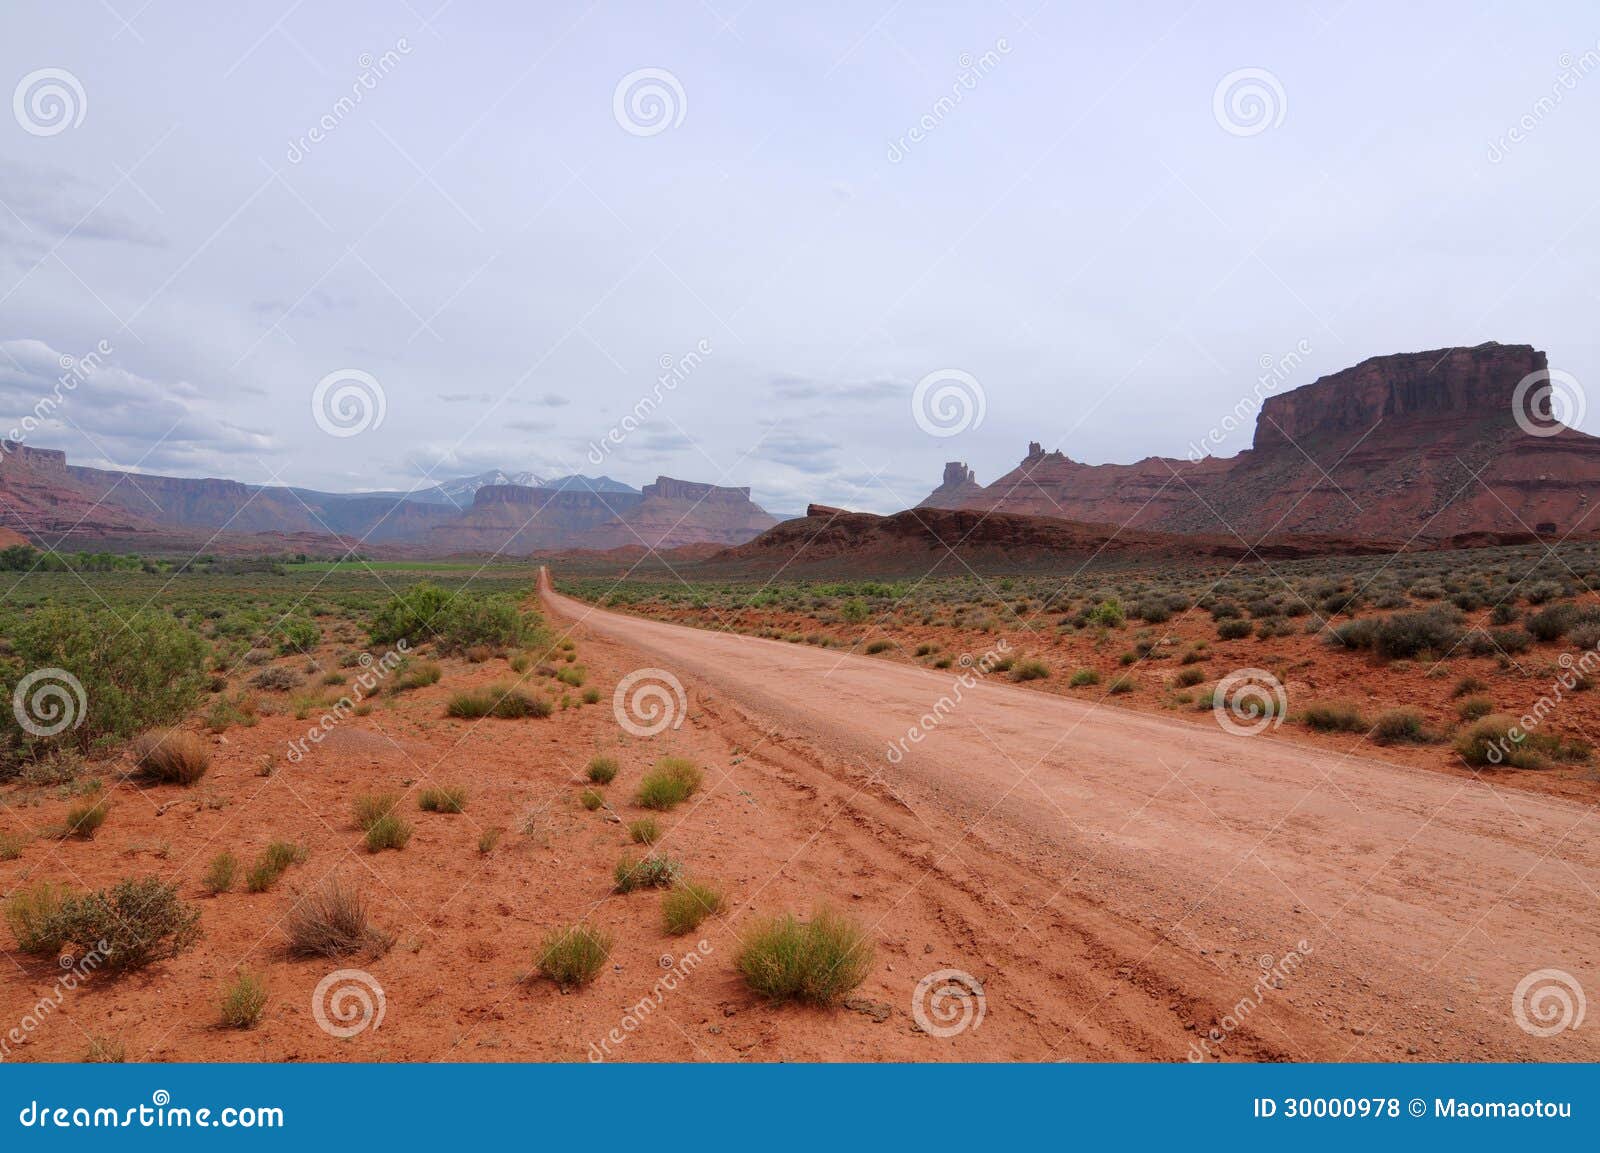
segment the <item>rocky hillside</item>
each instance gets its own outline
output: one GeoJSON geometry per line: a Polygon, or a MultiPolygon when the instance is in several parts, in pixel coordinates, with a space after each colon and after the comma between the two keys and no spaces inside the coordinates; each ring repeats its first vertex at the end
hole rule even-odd
{"type": "Polygon", "coordinates": [[[1268,533],[1324,533],[1350,537],[1440,540],[1472,533],[1557,535],[1600,531],[1600,520],[1587,517],[1593,500],[1600,500],[1600,439],[1563,427],[1543,436],[1529,434],[1514,419],[1513,398],[1527,376],[1547,370],[1546,355],[1528,346],[1493,344],[1378,357],[1284,394],[1267,397],[1258,413],[1253,446],[1231,458],[1148,458],[1133,464],[1087,465],[1034,445],[1018,467],[987,486],[980,486],[963,463],[946,465],[944,482],[923,502],[928,507],[988,509],[1165,531],[1236,534],[1253,541],[1268,533]]]}

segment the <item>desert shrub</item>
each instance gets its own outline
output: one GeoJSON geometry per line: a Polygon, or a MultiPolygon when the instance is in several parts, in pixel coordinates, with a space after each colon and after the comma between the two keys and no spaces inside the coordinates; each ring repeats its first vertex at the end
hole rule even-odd
{"type": "Polygon", "coordinates": [[[1486,630],[1476,629],[1466,636],[1465,646],[1470,654],[1479,656],[1514,655],[1525,651],[1533,644],[1533,638],[1524,630],[1518,627],[1486,630]]]}
{"type": "Polygon", "coordinates": [[[320,628],[314,621],[301,617],[288,617],[279,622],[274,629],[280,654],[299,653],[308,653],[316,647],[321,638],[320,628]]]}
{"type": "Polygon", "coordinates": [[[225,989],[221,1002],[221,1022],[226,1027],[240,1029],[251,1029],[258,1023],[267,1001],[265,986],[260,978],[248,972],[242,972],[225,989]]]}
{"type": "Polygon", "coordinates": [[[1465,699],[1457,705],[1457,713],[1463,721],[1474,721],[1494,713],[1494,701],[1487,697],[1478,696],[1465,699]]]}
{"type": "Polygon", "coordinates": [[[426,660],[413,660],[407,657],[392,676],[389,685],[390,692],[396,694],[437,683],[442,678],[442,668],[437,662],[426,660]]]}
{"type": "Polygon", "coordinates": [[[1309,727],[1319,731],[1340,731],[1345,732],[1366,731],[1367,725],[1356,706],[1347,702],[1314,702],[1305,708],[1302,718],[1309,727]]]}
{"type": "Polygon", "coordinates": [[[1150,600],[1135,603],[1128,609],[1131,615],[1148,623],[1154,624],[1168,622],[1172,613],[1164,601],[1150,600]]]}
{"type": "Polygon", "coordinates": [[[563,988],[580,987],[589,983],[601,972],[610,953],[612,942],[610,935],[600,930],[582,925],[555,931],[542,942],[537,957],[537,964],[540,974],[563,988]]]}
{"type": "Polygon", "coordinates": [[[662,757],[641,779],[635,799],[640,806],[658,810],[668,810],[688,799],[702,784],[701,770],[691,761],[684,757],[662,757]]]}
{"type": "Polygon", "coordinates": [[[1012,680],[1020,682],[1049,678],[1050,673],[1049,667],[1043,661],[1031,659],[1016,662],[1010,672],[1012,680]]]}
{"type": "Polygon", "coordinates": [[[1124,675],[1114,678],[1107,687],[1108,695],[1123,695],[1133,691],[1137,684],[1132,677],[1124,675]]]}
{"type": "Polygon", "coordinates": [[[641,858],[622,857],[614,868],[614,893],[626,894],[642,888],[667,887],[673,884],[682,873],[682,863],[672,858],[652,855],[641,858]]]}
{"type": "Polygon", "coordinates": [[[601,695],[598,689],[591,687],[585,689],[581,696],[583,703],[587,705],[591,705],[599,703],[601,695]]]}
{"type": "Polygon", "coordinates": [[[915,647],[914,654],[918,658],[927,656],[937,651],[938,646],[931,643],[922,643],[915,647]]]}
{"type": "Polygon", "coordinates": [[[493,852],[503,834],[503,830],[498,827],[493,827],[483,831],[480,835],[478,842],[478,851],[480,855],[487,855],[493,852]]]}
{"type": "Polygon", "coordinates": [[[233,886],[238,866],[237,858],[231,852],[225,851],[213,856],[202,879],[202,885],[207,892],[214,895],[229,891],[233,886]]]}
{"type": "Polygon", "coordinates": [[[285,919],[290,951],[298,956],[339,957],[366,951],[381,952],[389,947],[391,938],[371,925],[367,899],[358,886],[335,877],[302,898],[292,907],[285,919]]]}
{"type": "Polygon", "coordinates": [[[305,859],[306,851],[304,847],[287,842],[271,842],[246,872],[246,887],[251,892],[264,892],[271,888],[291,864],[299,863],[305,859]]]}
{"type": "Polygon", "coordinates": [[[419,582],[397,594],[375,614],[369,630],[372,641],[380,645],[392,645],[403,639],[413,646],[433,638],[433,623],[452,598],[444,589],[430,582],[419,582]]]}
{"type": "Polygon", "coordinates": [[[401,795],[393,791],[357,795],[352,806],[354,820],[357,826],[365,831],[382,818],[395,812],[401,801],[401,795]]]}
{"type": "Polygon", "coordinates": [[[876,655],[890,650],[896,647],[894,642],[889,640],[881,639],[870,642],[866,647],[865,651],[871,655],[876,655]]]}
{"type": "Polygon", "coordinates": [[[7,861],[17,859],[21,854],[23,848],[27,842],[26,836],[18,833],[0,832],[0,861],[7,861]]]}
{"type": "Polygon", "coordinates": [[[1428,740],[1423,717],[1416,709],[1402,707],[1388,710],[1379,715],[1374,728],[1374,739],[1380,743],[1423,743],[1428,740]]]}
{"type": "Polygon", "coordinates": [[[538,615],[522,610],[511,598],[460,593],[453,596],[431,582],[419,582],[395,596],[375,614],[369,633],[376,644],[393,644],[404,638],[412,646],[433,640],[442,652],[460,651],[482,646],[495,649],[537,645],[543,642],[543,627],[538,615]]]}
{"type": "Polygon", "coordinates": [[[17,891],[8,898],[4,907],[4,915],[21,951],[34,954],[53,954],[59,951],[61,943],[56,918],[63,903],[73,892],[67,885],[43,881],[17,891]]]}
{"type": "Polygon", "coordinates": [[[1217,624],[1217,634],[1220,640],[1241,639],[1250,635],[1255,630],[1251,622],[1241,619],[1226,619],[1217,624]]]}
{"type": "Polygon", "coordinates": [[[604,795],[594,788],[586,788],[580,794],[580,802],[586,810],[594,811],[600,808],[604,803],[604,795]]]}
{"type": "Polygon", "coordinates": [[[1458,736],[1454,748],[1467,764],[1475,766],[1504,767],[1538,769],[1548,766],[1547,755],[1559,750],[1559,741],[1545,734],[1523,732],[1515,718],[1501,714],[1492,714],[1478,720],[1458,736]]]}
{"type": "Polygon", "coordinates": [[[589,763],[586,770],[587,778],[595,784],[608,784],[616,777],[618,770],[618,764],[614,758],[603,756],[596,756],[589,763]]]}
{"type": "Polygon", "coordinates": [[[1174,678],[1175,683],[1182,687],[1192,687],[1202,682],[1205,678],[1204,670],[1191,666],[1180,669],[1174,678]]]}
{"type": "Polygon", "coordinates": [[[1089,614],[1088,620],[1092,623],[1109,628],[1118,628],[1122,626],[1125,620],[1124,611],[1119,600],[1115,598],[1109,598],[1100,602],[1089,614]]]}
{"type": "Polygon", "coordinates": [[[679,936],[695,930],[707,917],[722,911],[723,897],[719,891],[707,885],[683,878],[665,896],[662,904],[663,926],[668,935],[679,936]]]}
{"type": "Polygon", "coordinates": [[[60,831],[60,836],[89,841],[108,818],[111,806],[111,796],[102,794],[88,799],[69,808],[60,831]]]}
{"type": "Polygon", "coordinates": [[[80,1059],[82,1063],[124,1063],[126,1050],[125,1043],[119,1039],[95,1037],[90,1039],[89,1047],[80,1059]]]}
{"type": "Polygon", "coordinates": [[[556,679],[560,682],[574,688],[581,688],[586,680],[586,671],[582,665],[570,665],[559,670],[556,675],[556,679]]]}
{"type": "Polygon", "coordinates": [[[420,792],[418,800],[420,809],[424,811],[447,814],[459,814],[466,808],[467,790],[460,786],[438,786],[424,789],[420,792]]]}
{"type": "Polygon", "coordinates": [[[114,971],[138,969],[155,962],[177,956],[193,946],[201,936],[198,910],[187,907],[178,897],[176,883],[164,883],[156,876],[126,879],[107,890],[65,897],[50,922],[50,934],[62,945],[70,945],[85,952],[98,950],[103,941],[106,946],[105,967],[114,971]]]}
{"type": "Polygon", "coordinates": [[[485,689],[456,692],[450,696],[446,705],[446,715],[457,719],[477,719],[487,717],[493,712],[496,704],[496,698],[485,689]]]}
{"type": "Polygon", "coordinates": [[[660,838],[660,833],[658,825],[654,818],[646,817],[632,821],[628,826],[630,838],[634,843],[639,844],[654,845],[660,838]]]}
{"type": "Polygon", "coordinates": [[[298,686],[302,679],[300,675],[289,668],[282,666],[272,666],[263,669],[250,679],[250,686],[264,691],[288,691],[298,686]]]}
{"type": "MultiPolygon", "coordinates": [[[[1576,607],[1569,604],[1554,604],[1528,615],[1524,623],[1527,632],[1537,641],[1548,642],[1559,640],[1577,621],[1576,607]]],[[[1500,621],[1499,624],[1509,624],[1509,621],[1500,621]]]]}
{"type": "Polygon", "coordinates": [[[1081,687],[1095,685],[1100,683],[1100,675],[1096,670],[1089,668],[1081,668],[1073,673],[1069,681],[1070,687],[1081,687]]]}
{"type": "Polygon", "coordinates": [[[143,735],[134,744],[133,753],[139,769],[144,776],[154,781],[187,785],[197,782],[209,769],[209,752],[202,741],[192,733],[178,730],[165,730],[143,735]]]}
{"type": "Polygon", "coordinates": [[[41,710],[71,708],[75,721],[52,737],[37,737],[22,727],[17,714],[30,715],[26,710],[0,709],[0,759],[35,757],[56,749],[73,748],[84,754],[131,737],[140,731],[179,720],[192,708],[207,681],[207,646],[199,635],[167,613],[147,609],[125,619],[111,612],[49,606],[34,608],[6,623],[9,658],[0,657],[0,695],[10,704],[23,677],[40,670],[61,669],[72,675],[84,690],[81,698],[57,678],[45,677],[35,682],[23,696],[39,721],[62,715],[41,710]],[[47,688],[67,688],[67,694],[51,700],[47,688]]]}
{"type": "Polygon", "coordinates": [[[387,849],[403,849],[408,842],[413,832],[413,826],[395,813],[391,812],[377,819],[366,831],[364,842],[366,850],[371,854],[387,849]]]}
{"type": "Polygon", "coordinates": [[[1480,679],[1474,676],[1466,676],[1459,679],[1454,686],[1451,694],[1453,698],[1460,697],[1475,693],[1480,693],[1487,689],[1488,685],[1480,679]]]}
{"type": "Polygon", "coordinates": [[[1339,643],[1355,649],[1369,649],[1386,659],[1415,657],[1425,652],[1443,654],[1456,646],[1462,639],[1459,614],[1449,608],[1437,607],[1419,612],[1397,613],[1381,619],[1368,618],[1347,622],[1331,630],[1329,643],[1339,643]]]}
{"type": "Polygon", "coordinates": [[[792,1000],[831,1006],[865,979],[873,963],[873,946],[859,926],[846,917],[823,906],[808,923],[786,914],[756,922],[743,936],[734,963],[753,991],[774,1001],[792,1000]]]}

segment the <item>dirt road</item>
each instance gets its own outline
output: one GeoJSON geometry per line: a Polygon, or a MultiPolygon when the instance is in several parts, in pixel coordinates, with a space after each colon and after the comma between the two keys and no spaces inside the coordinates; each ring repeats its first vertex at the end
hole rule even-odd
{"type": "Polygon", "coordinates": [[[540,575],[546,609],[591,641],[606,641],[684,683],[691,720],[745,734],[756,759],[776,759],[812,787],[831,827],[852,829],[862,857],[906,889],[900,899],[966,939],[985,987],[989,1031],[1010,1030],[1010,1051],[1034,1057],[1549,1060],[1600,1059],[1600,1020],[1578,1021],[1584,990],[1600,990],[1600,822],[1590,806],[1295,745],[1270,733],[1252,736],[1017,689],[997,673],[954,692],[960,667],[943,673],[820,649],[612,614],[556,594],[540,575]],[[915,726],[921,739],[886,753],[915,726]],[[924,723],[942,697],[952,705],[924,723]]]}

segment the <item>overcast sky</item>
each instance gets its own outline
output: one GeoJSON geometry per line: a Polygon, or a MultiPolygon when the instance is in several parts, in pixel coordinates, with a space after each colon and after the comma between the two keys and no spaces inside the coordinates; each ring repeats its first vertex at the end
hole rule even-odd
{"type": "MultiPolygon", "coordinates": [[[[882,511],[913,505],[937,482],[944,460],[967,459],[986,483],[1016,464],[1031,439],[1090,463],[1183,454],[1254,388],[1264,359],[1300,358],[1286,389],[1377,354],[1492,341],[1533,343],[1580,381],[1599,381],[1600,13],[1592,3],[1343,3],[1179,4],[949,3],[582,2],[202,3],[192,0],[7,0],[0,21],[0,165],[0,431],[11,428],[52,386],[60,358],[111,349],[27,442],[66,450],[80,463],[341,489],[403,488],[487,469],[604,473],[637,485],[663,474],[751,487],[766,506],[789,512],[811,499],[882,511]],[[347,384],[382,395],[317,419],[318,382],[326,408],[347,384]],[[674,388],[657,386],[664,362],[689,365],[674,388]],[[982,408],[934,405],[948,387],[982,408]],[[648,395],[654,408],[631,429],[622,420],[648,395]]],[[[1216,448],[1224,456],[1248,445],[1248,428],[1216,448]]],[[[1600,433],[1600,403],[1581,424],[1600,433]]]]}

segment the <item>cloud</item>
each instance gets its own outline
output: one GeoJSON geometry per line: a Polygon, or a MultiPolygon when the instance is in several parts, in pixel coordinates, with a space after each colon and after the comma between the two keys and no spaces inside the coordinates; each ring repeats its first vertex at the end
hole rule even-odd
{"type": "Polygon", "coordinates": [[[158,232],[108,206],[106,190],[96,191],[70,172],[39,164],[23,166],[0,158],[0,234],[7,246],[42,254],[69,237],[84,240],[98,240],[164,248],[167,240],[158,232]]]}
{"type": "Polygon", "coordinates": [[[438,399],[443,403],[452,404],[472,403],[489,404],[493,403],[494,398],[486,393],[447,393],[438,395],[438,399]]]}
{"type": "Polygon", "coordinates": [[[837,445],[831,440],[806,434],[787,427],[772,429],[760,442],[753,452],[754,458],[782,464],[808,475],[820,475],[835,472],[838,466],[835,456],[837,445]]]}
{"type": "Polygon", "coordinates": [[[827,381],[791,374],[776,374],[769,380],[772,394],[783,399],[798,400],[822,399],[832,402],[871,402],[909,394],[912,386],[890,379],[827,381]]]}
{"type": "Polygon", "coordinates": [[[20,339],[0,342],[0,428],[8,438],[16,428],[20,438],[36,447],[64,448],[72,462],[147,472],[169,469],[233,476],[262,468],[253,462],[279,450],[273,435],[232,422],[186,379],[156,381],[118,365],[115,350],[108,341],[80,355],[63,353],[40,340],[20,339]]]}

